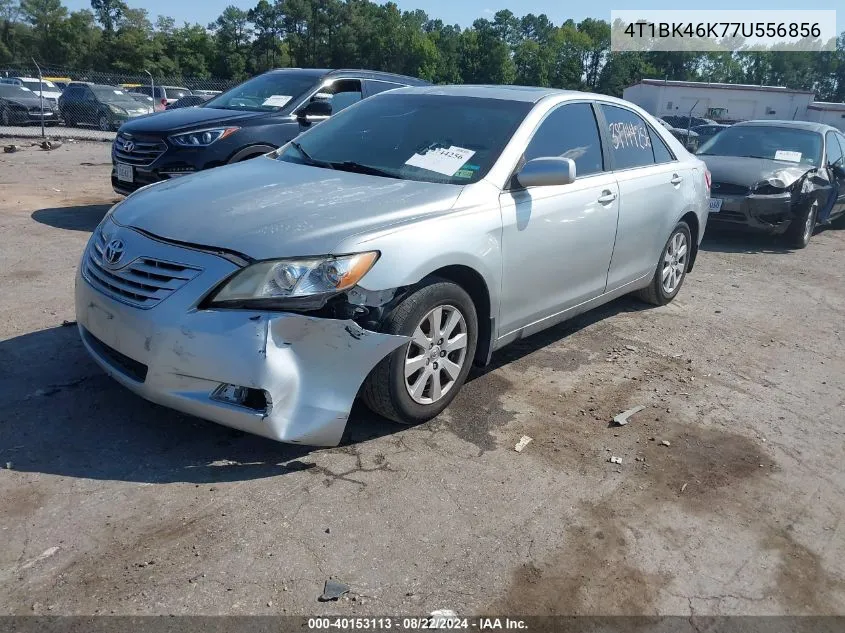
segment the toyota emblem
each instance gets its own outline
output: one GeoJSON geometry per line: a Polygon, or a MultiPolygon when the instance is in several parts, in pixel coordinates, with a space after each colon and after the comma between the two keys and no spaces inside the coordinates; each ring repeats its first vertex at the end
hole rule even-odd
{"type": "Polygon", "coordinates": [[[127,153],[132,153],[135,147],[134,141],[128,140],[123,143],[123,150],[127,153]]]}
{"type": "Polygon", "coordinates": [[[125,243],[120,239],[114,239],[109,242],[105,248],[104,253],[104,260],[109,266],[114,267],[121,261],[125,251],[125,243]]]}

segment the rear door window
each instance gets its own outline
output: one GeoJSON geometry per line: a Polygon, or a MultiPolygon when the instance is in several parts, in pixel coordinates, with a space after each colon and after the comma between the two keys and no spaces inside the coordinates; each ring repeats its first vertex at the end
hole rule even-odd
{"type": "Polygon", "coordinates": [[[185,96],[191,95],[191,93],[188,89],[180,88],[165,88],[166,99],[180,99],[185,96]]]}
{"type": "Polygon", "coordinates": [[[610,152],[613,159],[613,168],[618,170],[649,166],[655,164],[655,156],[651,140],[651,135],[648,127],[644,120],[634,112],[624,108],[602,104],[601,107],[608,126],[607,134],[610,141],[610,152]]]}
{"type": "Polygon", "coordinates": [[[557,157],[570,158],[576,163],[576,177],[585,176],[603,171],[603,160],[601,143],[597,123],[592,107],[589,103],[563,104],[551,112],[542,122],[535,132],[524,154],[526,160],[543,157],[557,157]]]}
{"type": "Polygon", "coordinates": [[[675,160],[675,158],[657,131],[652,128],[649,128],[649,132],[654,155],[654,159],[655,163],[659,164],[671,162],[675,160]]]}
{"type": "Polygon", "coordinates": [[[827,152],[827,159],[829,164],[835,164],[842,161],[843,151],[840,147],[835,134],[832,132],[828,132],[826,136],[827,152]]]}
{"type": "Polygon", "coordinates": [[[390,90],[405,87],[405,85],[397,83],[378,80],[365,80],[365,89],[368,97],[390,90]]]}

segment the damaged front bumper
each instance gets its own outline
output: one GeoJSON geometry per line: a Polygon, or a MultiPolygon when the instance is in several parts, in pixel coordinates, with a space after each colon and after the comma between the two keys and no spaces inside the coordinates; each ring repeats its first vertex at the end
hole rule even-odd
{"type": "Polygon", "coordinates": [[[149,401],[222,424],[279,441],[318,446],[334,446],[340,442],[355,398],[364,378],[381,359],[407,342],[408,338],[369,331],[350,320],[319,318],[292,313],[197,309],[205,292],[238,267],[220,256],[163,243],[121,226],[119,235],[126,246],[128,269],[137,261],[177,262],[199,271],[196,276],[148,309],[128,304],[122,289],[128,284],[117,277],[120,272],[94,267],[88,259],[97,233],[86,251],[77,276],[75,295],[77,320],[84,345],[96,362],[118,382],[149,401]],[[240,388],[251,396],[238,403],[222,397],[221,393],[240,388]]]}
{"type": "Polygon", "coordinates": [[[719,212],[710,214],[708,222],[713,224],[740,225],[756,230],[777,234],[785,232],[796,215],[800,205],[794,203],[793,193],[788,192],[772,195],[721,195],[715,190],[711,197],[722,199],[722,204],[719,212]]]}

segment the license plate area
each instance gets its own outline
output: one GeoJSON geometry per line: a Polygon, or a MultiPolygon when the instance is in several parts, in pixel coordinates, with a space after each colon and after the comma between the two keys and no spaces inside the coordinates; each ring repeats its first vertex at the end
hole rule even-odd
{"type": "Polygon", "coordinates": [[[130,165],[121,163],[117,163],[116,167],[117,177],[119,181],[130,183],[134,183],[134,168],[130,165]]]}
{"type": "Polygon", "coordinates": [[[719,213],[721,210],[723,202],[723,199],[710,198],[709,203],[709,213],[719,213]]]}

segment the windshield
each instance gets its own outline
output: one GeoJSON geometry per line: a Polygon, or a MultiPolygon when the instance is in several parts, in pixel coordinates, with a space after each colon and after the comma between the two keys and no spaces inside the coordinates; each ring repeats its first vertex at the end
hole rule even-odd
{"type": "Polygon", "coordinates": [[[30,90],[16,85],[4,84],[0,84],[0,97],[13,98],[20,98],[24,97],[31,98],[35,95],[30,90]]]}
{"type": "Polygon", "coordinates": [[[258,76],[220,95],[206,103],[203,107],[237,110],[262,111],[271,112],[280,110],[291,101],[316,84],[318,78],[314,76],[280,72],[275,72],[258,76]]]}
{"type": "Polygon", "coordinates": [[[167,99],[179,99],[187,95],[191,95],[191,91],[185,88],[181,88],[165,87],[165,94],[167,99]]]}
{"type": "Polygon", "coordinates": [[[387,92],[361,102],[327,120],[301,136],[289,146],[278,156],[279,160],[411,180],[453,184],[468,184],[482,179],[498,158],[504,147],[534,104],[496,99],[418,94],[399,94],[387,92]]]}
{"type": "Polygon", "coordinates": [[[736,126],[725,129],[701,146],[696,154],[703,155],[731,156],[769,159],[815,166],[820,164],[822,144],[820,135],[810,131],[776,126],[736,126]]]}
{"type": "MultiPolygon", "coordinates": [[[[20,80],[23,86],[35,92],[39,92],[41,90],[38,80],[20,80]]],[[[48,92],[54,92],[58,91],[57,87],[51,81],[44,80],[41,84],[43,87],[43,91],[48,92]]]]}
{"type": "Polygon", "coordinates": [[[128,101],[134,101],[127,93],[120,89],[107,86],[91,86],[91,88],[98,100],[105,103],[124,103],[128,101]]]}

